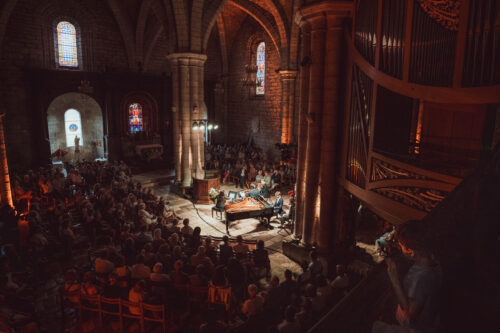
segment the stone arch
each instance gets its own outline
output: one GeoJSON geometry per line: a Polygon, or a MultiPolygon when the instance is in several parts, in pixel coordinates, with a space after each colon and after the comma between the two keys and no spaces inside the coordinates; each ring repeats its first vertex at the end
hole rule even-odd
{"type": "Polygon", "coordinates": [[[233,0],[230,4],[242,10],[260,24],[270,37],[278,53],[281,58],[281,43],[278,31],[276,30],[274,22],[272,22],[266,14],[267,12],[260,7],[248,1],[244,0],[233,0]]]}
{"type": "Polygon", "coordinates": [[[9,20],[11,14],[13,10],[16,5],[18,0],[6,0],[0,10],[0,58],[2,53],[3,40],[9,20]]]}
{"type": "Polygon", "coordinates": [[[122,36],[127,54],[127,58],[129,63],[129,67],[132,69],[136,67],[136,64],[134,63],[135,57],[135,48],[136,42],[133,37],[135,36],[133,27],[131,23],[123,9],[122,3],[117,0],[108,0],[108,3],[117,23],[122,36]]]}
{"type": "Polygon", "coordinates": [[[101,158],[105,156],[104,139],[104,127],[102,109],[96,100],[86,94],[71,92],[57,96],[49,105],[47,111],[47,122],[49,137],[51,154],[60,149],[68,151],[67,159],[74,160],[74,147],[66,147],[66,142],[65,121],[64,116],[66,111],[70,109],[75,109],[80,113],[82,130],[83,144],[80,148],[80,159],[94,160],[96,158],[101,158]]]}

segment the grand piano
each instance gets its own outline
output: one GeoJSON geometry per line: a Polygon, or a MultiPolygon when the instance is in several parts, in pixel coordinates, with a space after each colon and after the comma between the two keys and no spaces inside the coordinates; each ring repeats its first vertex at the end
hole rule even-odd
{"type": "Polygon", "coordinates": [[[262,218],[266,220],[268,226],[270,226],[269,221],[274,214],[273,206],[268,203],[263,197],[259,196],[255,197],[247,197],[241,201],[236,203],[231,204],[224,207],[226,218],[226,231],[228,234],[229,224],[232,221],[245,219],[252,218],[262,218]]]}

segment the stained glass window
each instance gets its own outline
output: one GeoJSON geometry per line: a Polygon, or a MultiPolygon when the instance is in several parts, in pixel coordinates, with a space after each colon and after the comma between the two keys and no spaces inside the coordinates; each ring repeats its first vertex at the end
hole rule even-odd
{"type": "Polygon", "coordinates": [[[139,132],[143,131],[143,112],[142,107],[140,103],[133,103],[129,105],[129,120],[130,132],[133,133],[139,132]]]}
{"type": "Polygon", "coordinates": [[[80,112],[74,109],[69,109],[64,113],[66,139],[67,147],[71,147],[75,146],[75,137],[77,136],[80,138],[79,145],[83,147],[83,143],[82,128],[81,121],[80,112]]]}
{"type": "Polygon", "coordinates": [[[256,59],[257,63],[256,62],[257,67],[256,82],[256,94],[259,95],[264,95],[265,91],[265,44],[266,43],[262,42],[258,44],[257,49],[257,55],[256,59]]]}
{"type": "Polygon", "coordinates": [[[70,67],[78,67],[78,56],[77,45],[76,30],[74,25],[66,21],[60,21],[57,26],[57,40],[58,62],[59,66],[70,67]]]}

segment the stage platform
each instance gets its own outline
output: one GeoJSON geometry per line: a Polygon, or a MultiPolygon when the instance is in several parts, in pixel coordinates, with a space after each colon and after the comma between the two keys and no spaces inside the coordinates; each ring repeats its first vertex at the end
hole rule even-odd
{"type": "MultiPolygon", "coordinates": [[[[212,215],[212,205],[193,204],[191,201],[178,194],[174,193],[173,188],[174,173],[173,170],[158,170],[158,171],[142,173],[133,176],[133,180],[140,182],[146,187],[154,189],[156,195],[166,197],[176,214],[181,217],[190,219],[190,224],[193,228],[199,226],[201,229],[201,235],[210,235],[216,237],[221,237],[226,235],[225,228],[225,222],[212,215]]],[[[229,228],[230,238],[240,235],[247,240],[263,240],[270,255],[272,274],[277,275],[281,281],[284,279],[284,270],[289,269],[293,272],[301,273],[300,266],[289,258],[282,254],[282,242],[291,240],[291,235],[289,229],[280,229],[278,221],[270,221],[274,228],[270,230],[261,225],[257,219],[247,219],[243,220],[231,222],[229,228]]],[[[233,184],[224,184],[220,186],[226,193],[237,190],[233,184]]],[[[285,204],[283,209],[288,212],[289,206],[289,199],[287,195],[283,195],[285,204]]],[[[274,197],[269,199],[270,203],[274,202],[274,197]]]]}

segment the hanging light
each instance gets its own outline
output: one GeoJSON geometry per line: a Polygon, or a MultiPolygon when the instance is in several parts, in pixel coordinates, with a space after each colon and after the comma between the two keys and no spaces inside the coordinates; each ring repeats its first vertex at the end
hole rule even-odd
{"type": "Polygon", "coordinates": [[[212,130],[213,129],[213,125],[212,124],[208,124],[207,128],[208,130],[212,130]]]}
{"type": "Polygon", "coordinates": [[[205,126],[203,122],[200,122],[199,130],[200,129],[202,132],[205,128],[205,126]]]}
{"type": "Polygon", "coordinates": [[[215,125],[214,126],[214,130],[217,130],[219,126],[217,124],[215,125]]]}
{"type": "Polygon", "coordinates": [[[195,122],[193,122],[193,125],[192,130],[197,131],[199,128],[198,124],[195,120],[195,122]]]}

